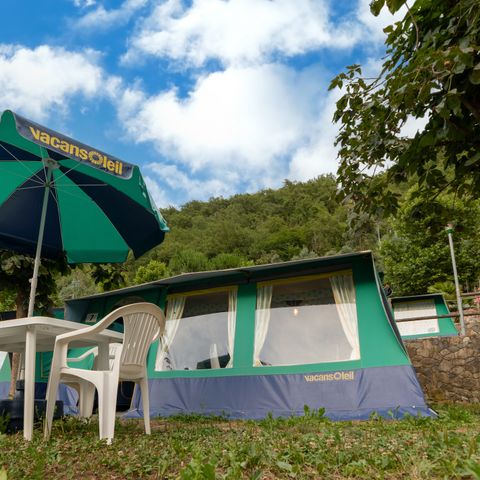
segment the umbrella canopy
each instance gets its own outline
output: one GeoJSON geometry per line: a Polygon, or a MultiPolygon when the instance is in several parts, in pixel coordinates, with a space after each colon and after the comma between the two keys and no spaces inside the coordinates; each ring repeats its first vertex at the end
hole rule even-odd
{"type": "MultiPolygon", "coordinates": [[[[138,167],[51,130],[7,110],[2,115],[0,121],[0,248],[47,258],[54,258],[64,254],[70,264],[88,262],[97,263],[124,262],[130,249],[136,258],[162,242],[168,227],[152,201],[138,167]]],[[[33,291],[39,269],[37,264],[31,286],[33,291]]]]}

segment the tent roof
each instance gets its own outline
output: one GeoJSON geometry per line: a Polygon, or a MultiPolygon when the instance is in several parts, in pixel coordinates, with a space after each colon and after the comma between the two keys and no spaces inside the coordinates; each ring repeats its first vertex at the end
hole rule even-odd
{"type": "MultiPolygon", "coordinates": [[[[232,284],[249,283],[253,281],[266,280],[270,277],[279,278],[283,276],[290,276],[294,273],[305,275],[317,273],[323,269],[329,271],[344,268],[350,264],[353,260],[362,258],[373,261],[372,251],[362,251],[353,253],[276,263],[219,270],[185,273],[164,279],[89,296],[84,298],[93,299],[111,295],[130,294],[160,287],[173,287],[177,290],[187,289],[193,285],[208,282],[209,286],[216,286],[232,284]]],[[[78,301],[83,298],[70,300],[66,303],[78,301]]]]}
{"type": "Polygon", "coordinates": [[[397,297],[392,297],[391,299],[392,303],[397,303],[413,301],[419,300],[439,298],[444,299],[443,294],[439,293],[429,293],[427,294],[413,295],[397,297]]]}

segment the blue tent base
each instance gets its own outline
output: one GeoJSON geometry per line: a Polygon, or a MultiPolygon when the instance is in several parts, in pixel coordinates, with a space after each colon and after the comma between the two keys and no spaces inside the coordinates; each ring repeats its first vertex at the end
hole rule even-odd
{"type": "Polygon", "coordinates": [[[5,382],[0,382],[0,399],[4,399],[8,397],[9,389],[10,382],[7,382],[3,381],[5,382]]]}
{"type": "MultiPolygon", "coordinates": [[[[77,403],[78,397],[77,392],[72,388],[61,384],[59,387],[59,391],[56,399],[63,402],[63,413],[66,415],[73,415],[78,413],[77,403]]],[[[35,399],[44,400],[46,395],[47,383],[43,382],[35,382],[35,399]]],[[[9,387],[9,382],[0,382],[0,399],[5,399],[8,397],[9,387]]]]}
{"type": "MultiPolygon", "coordinates": [[[[402,418],[407,415],[429,417],[436,417],[435,412],[428,408],[412,365],[397,366],[379,367],[347,371],[321,372],[314,374],[295,374],[186,378],[158,378],[149,380],[151,417],[164,416],[198,414],[219,416],[233,419],[262,419],[270,415],[274,417],[284,417],[304,415],[306,405],[310,411],[325,409],[325,416],[333,420],[368,420],[373,414],[389,419],[402,418]]],[[[133,399],[132,410],[125,415],[126,418],[143,417],[140,395],[137,393],[133,399]]]]}
{"type": "MultiPolygon", "coordinates": [[[[325,408],[325,416],[332,420],[369,420],[374,414],[387,419],[398,419],[407,416],[437,417],[426,404],[414,370],[411,365],[398,366],[378,367],[355,370],[298,374],[212,377],[196,378],[158,378],[149,380],[151,417],[197,414],[235,419],[262,419],[270,415],[274,417],[304,416],[306,405],[310,412],[325,408]]],[[[76,391],[62,384],[57,399],[64,401],[64,414],[76,414],[76,391]]],[[[132,403],[133,409],[126,413],[125,418],[138,418],[143,417],[138,389],[132,403]]],[[[45,398],[46,383],[36,383],[36,398],[45,398]]],[[[8,382],[0,382],[0,398],[8,396],[8,382]]]]}

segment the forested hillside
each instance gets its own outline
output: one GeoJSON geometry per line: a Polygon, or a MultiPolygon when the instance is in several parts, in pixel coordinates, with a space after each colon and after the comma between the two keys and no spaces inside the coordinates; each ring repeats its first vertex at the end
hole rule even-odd
{"type": "Polygon", "coordinates": [[[129,284],[138,283],[184,272],[224,268],[266,263],[370,249],[374,251],[378,266],[398,295],[421,293],[452,288],[452,269],[445,227],[448,222],[456,223],[455,244],[459,274],[466,289],[475,288],[480,276],[480,208],[478,202],[461,202],[453,195],[440,195],[436,200],[425,202],[418,194],[418,185],[414,181],[401,194],[400,208],[395,215],[385,218],[356,213],[353,203],[339,201],[336,196],[338,188],[334,176],[326,175],[304,183],[286,181],[281,189],[270,189],[251,194],[239,194],[227,199],[214,197],[207,202],[190,202],[180,208],[169,208],[162,211],[171,229],[164,243],[136,261],[129,261],[125,266],[125,281],[129,284]]]}
{"type": "MultiPolygon", "coordinates": [[[[130,258],[125,264],[96,266],[83,265],[57,277],[57,292],[52,301],[60,305],[67,299],[124,286],[146,282],[185,272],[227,268],[327,255],[370,249],[374,251],[378,267],[392,286],[395,295],[425,293],[430,290],[452,291],[452,273],[448,242],[444,227],[451,220],[457,224],[454,236],[459,275],[466,289],[475,288],[480,277],[480,208],[478,202],[461,202],[452,195],[444,195],[426,203],[419,197],[415,182],[401,194],[401,206],[394,217],[382,218],[357,213],[352,203],[339,201],[336,196],[337,186],[334,176],[326,175],[304,183],[285,181],[282,188],[264,190],[250,194],[239,194],[229,198],[213,198],[206,202],[192,201],[179,208],[172,207],[161,210],[171,230],[163,243],[137,260],[130,258]]],[[[3,310],[15,307],[15,291],[6,289],[0,292],[0,306],[3,310]]]]}
{"type": "Polygon", "coordinates": [[[171,228],[164,243],[142,259],[141,264],[152,258],[165,262],[173,274],[202,267],[222,268],[250,262],[261,263],[283,260],[309,255],[324,255],[337,252],[344,248],[348,217],[347,209],[335,200],[336,184],[333,177],[326,176],[304,183],[295,183],[286,181],[283,187],[277,190],[264,190],[257,193],[236,195],[228,199],[214,198],[207,202],[189,202],[180,209],[170,208],[162,211],[171,228]]]}

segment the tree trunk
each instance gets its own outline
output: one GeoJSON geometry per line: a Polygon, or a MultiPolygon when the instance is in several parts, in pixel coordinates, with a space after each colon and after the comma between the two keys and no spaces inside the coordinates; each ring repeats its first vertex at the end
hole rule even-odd
{"type": "MultiPolygon", "coordinates": [[[[20,353],[14,352],[12,356],[11,367],[11,374],[9,392],[9,397],[11,400],[14,396],[16,389],[16,381],[18,376],[20,365],[20,353]]],[[[21,318],[26,317],[27,313],[26,304],[26,294],[22,291],[18,291],[16,298],[16,318],[21,318]]]]}

